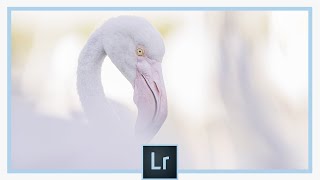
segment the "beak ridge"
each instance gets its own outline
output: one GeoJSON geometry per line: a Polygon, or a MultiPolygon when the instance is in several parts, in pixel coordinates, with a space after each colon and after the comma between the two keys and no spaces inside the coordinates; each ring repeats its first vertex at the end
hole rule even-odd
{"type": "Polygon", "coordinates": [[[148,74],[144,74],[142,69],[137,68],[136,77],[134,85],[134,101],[138,108],[138,117],[136,122],[135,131],[136,136],[139,141],[147,142],[151,140],[157,133],[161,127],[165,120],[167,116],[167,100],[165,86],[164,86],[160,63],[156,62],[150,66],[143,66],[144,68],[148,67],[148,74]]]}

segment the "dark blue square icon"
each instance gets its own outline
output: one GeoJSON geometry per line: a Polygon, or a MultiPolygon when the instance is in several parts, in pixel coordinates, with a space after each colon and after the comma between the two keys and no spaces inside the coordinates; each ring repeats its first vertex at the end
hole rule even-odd
{"type": "Polygon", "coordinates": [[[159,178],[164,179],[171,178],[176,179],[177,177],[177,146],[143,146],[143,179],[152,178],[152,179],[159,178]]]}

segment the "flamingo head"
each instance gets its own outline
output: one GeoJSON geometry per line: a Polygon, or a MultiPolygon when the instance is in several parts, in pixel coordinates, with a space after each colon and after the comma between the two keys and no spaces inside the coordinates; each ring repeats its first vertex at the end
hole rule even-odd
{"type": "Polygon", "coordinates": [[[161,65],[165,50],[164,43],[160,34],[150,23],[141,17],[129,16],[120,16],[109,20],[102,26],[103,30],[103,46],[107,54],[113,63],[132,85],[134,89],[134,101],[138,109],[138,115],[135,127],[135,134],[140,141],[146,142],[150,141],[159,130],[167,117],[167,100],[165,87],[163,79],[161,65]]]}

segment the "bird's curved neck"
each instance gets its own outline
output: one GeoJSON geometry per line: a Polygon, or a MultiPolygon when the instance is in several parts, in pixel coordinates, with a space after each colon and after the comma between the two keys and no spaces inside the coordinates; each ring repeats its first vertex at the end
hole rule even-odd
{"type": "Polygon", "coordinates": [[[79,96],[81,102],[85,112],[91,114],[91,115],[100,110],[99,107],[104,107],[105,101],[105,96],[102,85],[101,80],[101,69],[103,61],[106,56],[103,46],[102,41],[101,31],[98,30],[92,34],[85,46],[82,50],[80,54],[78,62],[77,75],[77,88],[79,96]]]}

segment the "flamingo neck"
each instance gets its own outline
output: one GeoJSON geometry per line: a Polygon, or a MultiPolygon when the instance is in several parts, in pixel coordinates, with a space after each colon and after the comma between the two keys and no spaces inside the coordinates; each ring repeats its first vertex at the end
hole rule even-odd
{"type": "Polygon", "coordinates": [[[85,46],[82,50],[80,54],[78,62],[77,75],[77,88],[80,100],[84,109],[85,113],[91,116],[98,112],[102,112],[104,110],[99,108],[105,107],[106,100],[103,88],[101,81],[101,69],[103,61],[106,56],[102,43],[101,32],[96,30],[91,36],[85,46]]]}

